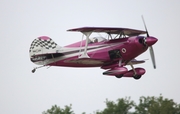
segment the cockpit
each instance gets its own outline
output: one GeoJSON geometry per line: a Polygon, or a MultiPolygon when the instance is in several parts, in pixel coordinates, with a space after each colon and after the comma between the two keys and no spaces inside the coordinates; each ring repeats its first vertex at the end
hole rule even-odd
{"type": "Polygon", "coordinates": [[[89,41],[90,39],[89,44],[93,43],[97,43],[105,41],[107,41],[107,39],[103,37],[92,37],[94,38],[90,38],[89,41]]]}

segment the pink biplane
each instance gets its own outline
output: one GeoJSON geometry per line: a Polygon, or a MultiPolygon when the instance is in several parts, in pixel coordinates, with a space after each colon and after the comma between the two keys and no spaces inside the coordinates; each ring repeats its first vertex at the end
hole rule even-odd
{"type": "Polygon", "coordinates": [[[156,69],[155,59],[153,50],[152,45],[157,42],[157,38],[150,36],[147,31],[138,30],[125,28],[120,28],[98,27],[83,27],[81,28],[70,29],[66,31],[82,32],[84,37],[85,34],[86,39],[79,42],[75,43],[62,47],[58,46],[52,39],[46,36],[42,36],[35,39],[32,43],[29,50],[30,56],[31,61],[36,64],[41,66],[33,69],[32,72],[34,73],[36,69],[45,66],[54,66],[77,67],[99,67],[106,70],[102,75],[114,76],[118,78],[125,77],[132,77],[135,79],[140,79],[145,72],[145,68],[134,68],[133,65],[136,64],[144,63],[144,60],[136,60],[135,58],[146,51],[149,47],[153,66],[156,69]],[[105,33],[107,37],[106,38],[101,36],[95,37],[91,37],[91,33],[105,33]],[[130,65],[132,69],[128,70],[125,66],[130,65]],[[140,34],[147,34],[147,36],[143,36],[140,34]]]}

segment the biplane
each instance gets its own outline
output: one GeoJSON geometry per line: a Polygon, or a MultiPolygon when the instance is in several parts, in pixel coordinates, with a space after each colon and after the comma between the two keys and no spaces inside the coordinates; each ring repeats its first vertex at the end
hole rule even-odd
{"type": "Polygon", "coordinates": [[[30,56],[30,60],[34,63],[42,66],[32,69],[33,74],[38,68],[46,66],[53,66],[76,67],[80,68],[89,67],[99,67],[105,70],[107,70],[101,74],[109,76],[114,76],[118,78],[125,77],[132,77],[135,79],[140,79],[142,75],[146,72],[144,68],[134,68],[134,65],[137,64],[144,63],[146,60],[136,60],[135,58],[146,51],[149,48],[152,61],[154,69],[156,66],[153,47],[151,46],[157,42],[157,38],[150,36],[149,35],[146,28],[146,31],[139,30],[126,28],[102,27],[80,27],[82,28],[77,28],[66,30],[68,31],[77,32],[81,32],[86,39],[82,39],[81,41],[62,47],[56,43],[49,37],[45,36],[41,36],[35,39],[31,44],[29,52],[30,56]],[[106,37],[98,36],[91,37],[91,33],[102,33],[106,34],[106,37]],[[127,69],[126,65],[130,65],[131,69],[127,69]],[[146,34],[146,36],[142,34],[146,34]]]}

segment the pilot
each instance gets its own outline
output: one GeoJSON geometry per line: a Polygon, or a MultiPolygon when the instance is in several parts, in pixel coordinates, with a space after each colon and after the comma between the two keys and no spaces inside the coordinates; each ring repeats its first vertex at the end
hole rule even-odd
{"type": "Polygon", "coordinates": [[[98,42],[98,39],[97,38],[93,38],[93,42],[96,43],[98,42]]]}

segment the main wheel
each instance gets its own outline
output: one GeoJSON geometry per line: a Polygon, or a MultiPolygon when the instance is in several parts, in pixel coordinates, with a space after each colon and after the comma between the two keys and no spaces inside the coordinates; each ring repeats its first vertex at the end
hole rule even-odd
{"type": "Polygon", "coordinates": [[[137,80],[141,78],[141,75],[134,75],[133,78],[137,80]]]}
{"type": "Polygon", "coordinates": [[[123,74],[119,74],[121,75],[115,75],[116,78],[122,78],[123,76],[123,74]]]}

